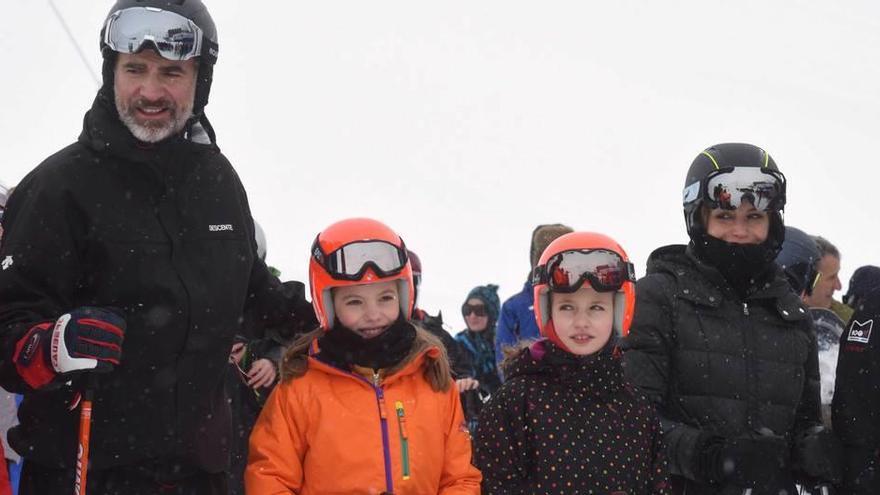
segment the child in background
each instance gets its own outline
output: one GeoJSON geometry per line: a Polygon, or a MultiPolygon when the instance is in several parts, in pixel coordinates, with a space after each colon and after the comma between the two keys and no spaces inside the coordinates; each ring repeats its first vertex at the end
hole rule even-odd
{"type": "Polygon", "coordinates": [[[497,293],[498,285],[475,286],[469,293],[461,307],[462,315],[466,325],[466,329],[456,334],[455,339],[468,354],[472,365],[469,375],[476,380],[473,387],[459,388],[469,430],[475,433],[484,400],[496,391],[501,383],[497,370],[494,343],[496,325],[500,309],[500,301],[497,293]]]}
{"type": "Polygon", "coordinates": [[[536,321],[543,339],[511,352],[502,365],[506,381],[486,405],[481,416],[476,441],[476,465],[483,471],[483,494],[665,494],[670,492],[660,441],[659,422],[649,401],[623,381],[623,373],[616,347],[617,338],[628,330],[634,307],[634,272],[625,252],[615,241],[601,234],[578,232],[559,237],[544,250],[533,276],[536,321]]]}
{"type": "Polygon", "coordinates": [[[310,263],[310,281],[313,305],[321,327],[301,338],[285,353],[281,368],[283,382],[273,390],[250,437],[249,464],[245,475],[247,494],[419,494],[479,494],[480,473],[471,464],[470,438],[445,354],[438,340],[409,321],[414,301],[412,271],[402,239],[387,226],[375,220],[360,218],[338,221],[319,234],[313,246],[310,263]]]}

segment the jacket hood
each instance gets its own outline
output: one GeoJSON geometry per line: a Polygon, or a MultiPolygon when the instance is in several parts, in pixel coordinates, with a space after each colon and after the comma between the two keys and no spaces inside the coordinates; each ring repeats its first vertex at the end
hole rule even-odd
{"type": "MultiPolygon", "coordinates": [[[[702,262],[693,254],[687,245],[669,245],[657,249],[649,256],[646,274],[665,274],[676,279],[679,290],[677,296],[705,306],[718,307],[723,299],[738,299],[736,293],[717,269],[702,262]]],[[[773,271],[767,281],[745,297],[746,301],[775,300],[777,311],[784,320],[793,321],[807,318],[810,314],[798,295],[792,289],[783,271],[774,263],[772,267],[773,271]]]]}

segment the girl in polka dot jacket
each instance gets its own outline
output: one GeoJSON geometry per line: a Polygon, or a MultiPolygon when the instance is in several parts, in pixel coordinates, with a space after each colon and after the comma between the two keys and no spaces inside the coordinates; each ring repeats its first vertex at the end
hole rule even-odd
{"type": "Polygon", "coordinates": [[[506,382],[483,409],[477,434],[475,463],[483,472],[483,494],[593,494],[634,495],[670,493],[660,440],[659,422],[649,401],[625,382],[615,345],[619,334],[628,328],[634,305],[633,269],[624,251],[615,241],[601,234],[578,232],[561,236],[546,248],[534,273],[535,314],[543,339],[510,353],[503,365],[506,382]]]}

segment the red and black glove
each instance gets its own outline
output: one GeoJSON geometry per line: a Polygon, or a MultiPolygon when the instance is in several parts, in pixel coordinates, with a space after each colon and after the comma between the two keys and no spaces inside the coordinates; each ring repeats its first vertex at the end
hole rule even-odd
{"type": "Polygon", "coordinates": [[[126,322],[118,312],[104,308],[88,307],[81,307],[59,317],[55,323],[47,322],[33,326],[17,344],[13,359],[19,374],[28,385],[35,389],[41,388],[51,382],[56,376],[88,371],[107,372],[120,363],[126,322]]]}

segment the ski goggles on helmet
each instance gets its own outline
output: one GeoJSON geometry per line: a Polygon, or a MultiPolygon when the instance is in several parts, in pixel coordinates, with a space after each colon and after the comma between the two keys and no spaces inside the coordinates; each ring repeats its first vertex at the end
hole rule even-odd
{"type": "Polygon", "coordinates": [[[553,292],[568,293],[574,292],[581,288],[585,281],[589,281],[591,287],[598,292],[619,291],[623,284],[628,281],[635,282],[634,265],[624,260],[617,252],[601,249],[596,250],[576,250],[564,251],[549,258],[546,264],[537,267],[533,276],[533,285],[547,284],[553,292]]]}
{"type": "Polygon", "coordinates": [[[758,211],[782,210],[785,203],[785,178],[780,172],[758,167],[731,167],[714,172],[707,177],[706,182],[705,197],[710,208],[719,208],[727,210],[734,210],[744,203],[748,203],[754,206],[758,211]]]}
{"type": "Polygon", "coordinates": [[[137,53],[146,48],[153,48],[164,58],[170,60],[188,60],[201,55],[204,36],[202,30],[192,20],[173,12],[151,7],[132,7],[117,11],[110,15],[105,24],[103,32],[103,42],[114,51],[127,54],[137,53]]]}
{"type": "Polygon", "coordinates": [[[381,278],[393,276],[401,272],[406,265],[408,259],[404,248],[399,247],[385,241],[376,240],[358,241],[347,244],[330,253],[324,253],[320,246],[318,238],[316,239],[312,249],[312,256],[327,272],[333,278],[339,280],[357,281],[362,279],[368,268],[381,278]]]}

